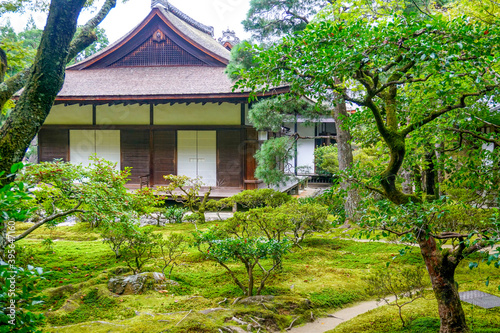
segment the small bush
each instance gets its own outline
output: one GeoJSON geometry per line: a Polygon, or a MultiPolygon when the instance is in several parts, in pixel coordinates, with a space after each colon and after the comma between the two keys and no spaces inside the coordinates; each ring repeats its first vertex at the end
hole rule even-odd
{"type": "Polygon", "coordinates": [[[165,218],[171,223],[182,223],[185,214],[188,210],[184,208],[172,206],[165,209],[164,214],[165,218]]]}
{"type": "Polygon", "coordinates": [[[220,201],[223,203],[227,201],[237,204],[242,207],[248,209],[266,207],[278,207],[290,201],[292,197],[288,194],[273,190],[274,189],[259,189],[257,190],[249,190],[243,191],[227,199],[220,201]]]}
{"type": "Polygon", "coordinates": [[[417,333],[438,332],[440,328],[440,320],[436,318],[425,317],[421,317],[414,320],[409,324],[409,328],[411,328],[411,332],[417,333]]]}
{"type": "Polygon", "coordinates": [[[332,308],[341,307],[346,304],[353,302],[360,299],[361,295],[353,292],[344,292],[338,291],[331,289],[326,289],[318,292],[310,294],[309,298],[312,303],[317,307],[324,308],[332,308]]]}

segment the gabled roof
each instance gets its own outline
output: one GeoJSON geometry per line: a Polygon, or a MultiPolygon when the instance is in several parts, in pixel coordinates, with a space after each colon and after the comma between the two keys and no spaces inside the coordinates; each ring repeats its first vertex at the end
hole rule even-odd
{"type": "Polygon", "coordinates": [[[180,65],[201,66],[217,66],[224,67],[229,62],[230,52],[216,41],[213,37],[213,29],[196,21],[165,1],[154,1],[150,14],[135,28],[123,37],[108,47],[81,62],[69,67],[68,70],[77,70],[116,67],[163,66],[176,66],[180,65]]]}
{"type": "MultiPolygon", "coordinates": [[[[204,25],[190,18],[164,0],[154,0],[151,12],[139,25],[112,45],[79,63],[67,68],[63,87],[56,98],[55,103],[75,104],[164,103],[192,103],[225,102],[244,103],[248,102],[249,92],[233,92],[233,83],[225,73],[225,65],[229,62],[230,52],[212,38],[213,28],[204,25]]],[[[259,95],[264,97],[286,92],[289,88],[281,87],[259,95]]]]}

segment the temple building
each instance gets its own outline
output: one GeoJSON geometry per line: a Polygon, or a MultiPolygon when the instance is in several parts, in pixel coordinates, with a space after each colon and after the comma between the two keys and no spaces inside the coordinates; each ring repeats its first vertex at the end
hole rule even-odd
{"type": "MultiPolygon", "coordinates": [[[[225,190],[228,195],[244,189],[258,188],[258,181],[254,178],[255,162],[253,156],[258,146],[258,133],[248,122],[248,93],[233,92],[233,84],[224,72],[230,56],[229,50],[213,38],[213,29],[192,19],[166,1],[153,1],[151,12],[138,26],[110,46],[88,58],[67,68],[65,82],[45,123],[39,133],[39,161],[51,161],[55,158],[88,165],[90,156],[94,154],[116,163],[118,168],[132,167],[130,182],[132,188],[146,181],[150,185],[164,184],[163,175],[172,174],[200,177],[205,185],[225,190]]],[[[267,96],[284,92],[286,88],[272,90],[267,96]]]]}

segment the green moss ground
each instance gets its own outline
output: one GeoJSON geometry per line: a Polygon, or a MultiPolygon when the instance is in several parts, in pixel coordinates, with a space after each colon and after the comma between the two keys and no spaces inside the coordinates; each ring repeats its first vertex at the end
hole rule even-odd
{"type": "MultiPolygon", "coordinates": [[[[194,248],[188,248],[182,256],[181,264],[174,269],[172,277],[180,285],[167,288],[168,293],[148,292],[142,295],[118,296],[107,291],[107,280],[118,273],[127,272],[126,265],[115,258],[111,250],[88,225],[80,224],[73,227],[41,228],[17,245],[23,249],[21,256],[25,262],[51,271],[47,279],[40,282],[46,302],[37,309],[47,315],[47,325],[44,332],[187,332],[218,332],[217,328],[223,325],[237,325],[228,321],[234,314],[242,318],[256,315],[266,320],[271,328],[284,329],[296,318],[295,325],[308,321],[311,310],[316,317],[354,302],[369,299],[363,277],[373,269],[384,267],[388,261],[393,265],[423,265],[418,248],[403,256],[398,255],[402,245],[372,242],[366,243],[338,239],[337,232],[314,235],[303,243],[303,250],[296,248],[284,258],[283,271],[268,278],[263,294],[279,296],[279,305],[230,306],[234,299],[243,295],[223,268],[205,258],[194,248]],[[197,311],[222,306],[231,310],[202,314],[197,311]],[[51,251],[42,245],[41,240],[49,237],[56,240],[51,251]],[[297,306],[304,298],[310,300],[312,309],[297,306]],[[176,325],[191,310],[187,318],[176,325]]],[[[339,326],[335,332],[425,332],[416,330],[401,330],[396,307],[383,307],[339,326]]],[[[457,272],[457,281],[463,290],[477,289],[499,295],[497,287],[500,283],[500,270],[484,265],[472,271],[468,269],[466,260],[457,272]],[[489,276],[490,284],[487,288],[484,282],[489,276]]],[[[436,303],[430,295],[428,300],[421,300],[403,309],[414,326],[431,325],[437,317],[436,303]]],[[[500,331],[500,318],[495,311],[484,311],[464,304],[468,318],[473,314],[474,324],[478,327],[486,327],[491,322],[496,322],[500,331]]],[[[195,229],[192,224],[173,224],[162,227],[155,227],[155,231],[165,235],[175,232],[188,234],[195,229]]],[[[158,262],[151,262],[145,271],[158,271],[158,262]]],[[[233,263],[239,275],[243,276],[242,268],[233,263]]],[[[212,222],[202,226],[206,227],[222,222],[212,222]]],[[[26,226],[19,223],[19,232],[26,226]]]]}

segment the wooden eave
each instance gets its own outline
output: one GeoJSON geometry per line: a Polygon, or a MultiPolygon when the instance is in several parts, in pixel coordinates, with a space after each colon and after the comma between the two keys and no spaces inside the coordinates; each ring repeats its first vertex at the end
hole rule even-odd
{"type": "Polygon", "coordinates": [[[149,15],[134,29],[127,35],[114,45],[110,47],[102,53],[69,67],[68,70],[81,70],[91,68],[104,68],[112,64],[127,55],[135,49],[155,32],[159,29],[169,38],[171,39],[188,53],[204,62],[209,66],[215,66],[224,67],[229,63],[228,59],[222,57],[207,49],[187,36],[178,29],[173,23],[168,20],[158,8],[153,8],[149,15]]]}
{"type": "MultiPolygon", "coordinates": [[[[162,104],[209,103],[231,103],[240,104],[249,102],[250,93],[246,92],[242,93],[209,94],[183,95],[158,95],[150,96],[146,95],[142,96],[134,95],[110,96],[90,96],[86,97],[78,96],[57,96],[53,104],[63,104],[68,105],[72,104],[89,105],[112,104],[162,104]]],[[[257,98],[266,98],[289,92],[289,87],[280,87],[264,93],[257,94],[257,98]]]]}

